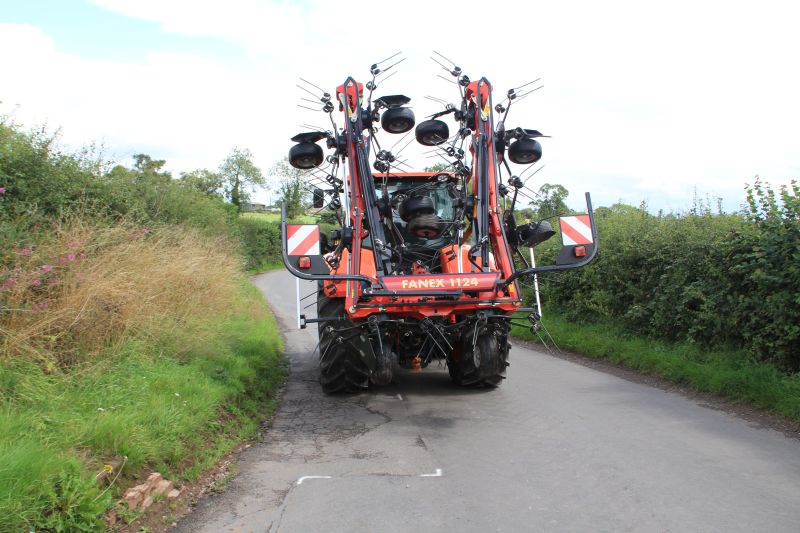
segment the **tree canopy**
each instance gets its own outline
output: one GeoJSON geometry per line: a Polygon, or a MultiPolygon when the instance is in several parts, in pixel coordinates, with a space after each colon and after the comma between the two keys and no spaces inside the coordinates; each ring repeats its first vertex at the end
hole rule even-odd
{"type": "Polygon", "coordinates": [[[247,149],[234,148],[221,165],[218,172],[222,179],[225,196],[240,210],[243,202],[249,201],[251,191],[257,186],[266,187],[266,180],[261,171],[252,161],[252,153],[247,149]]]}
{"type": "Polygon", "coordinates": [[[562,185],[545,183],[539,188],[536,199],[531,202],[539,220],[563,214],[568,214],[570,210],[565,202],[570,192],[562,185]]]}
{"type": "Polygon", "coordinates": [[[288,157],[274,163],[270,170],[271,175],[278,177],[278,190],[281,200],[286,207],[287,218],[292,219],[302,214],[304,209],[304,198],[306,194],[303,183],[305,175],[302,171],[293,167],[289,164],[288,157]]]}

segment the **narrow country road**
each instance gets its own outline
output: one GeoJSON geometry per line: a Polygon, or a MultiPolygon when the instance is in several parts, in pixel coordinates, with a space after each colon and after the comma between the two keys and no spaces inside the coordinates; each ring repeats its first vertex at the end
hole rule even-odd
{"type": "MultiPolygon", "coordinates": [[[[430,368],[420,373],[402,372],[392,386],[353,396],[324,396],[317,382],[316,326],[297,331],[294,316],[294,278],[279,270],[256,278],[283,328],[292,369],[281,407],[261,442],[241,453],[238,474],[225,493],[204,499],[177,529],[186,532],[492,532],[562,531],[725,532],[800,532],[800,442],[775,431],[753,427],[738,417],[702,406],[680,395],[636,383],[528,349],[513,348],[508,379],[496,390],[465,390],[451,384],[445,368],[430,368]]],[[[302,295],[313,292],[315,285],[303,281],[302,295]]],[[[313,296],[306,300],[309,317],[314,315],[313,296]]]]}

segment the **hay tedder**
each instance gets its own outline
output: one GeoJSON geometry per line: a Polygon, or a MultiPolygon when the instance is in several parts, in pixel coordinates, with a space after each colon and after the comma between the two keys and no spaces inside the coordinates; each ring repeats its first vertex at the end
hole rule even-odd
{"type": "Polygon", "coordinates": [[[294,136],[288,159],[293,167],[307,171],[315,208],[330,209],[339,226],[325,236],[318,225],[286,223],[285,207],[282,213],[282,247],[285,266],[297,278],[317,281],[317,318],[304,318],[298,301],[298,324],[318,323],[321,384],[326,392],[353,391],[390,383],[397,367],[421,370],[435,360],[445,362],[452,380],[461,385],[497,386],[506,376],[511,325],[527,320],[524,325],[537,328],[541,310],[523,307],[520,282],[544,272],[574,268],[590,263],[598,249],[590,196],[586,193],[587,214],[560,217],[562,247],[554,265],[535,266],[532,248],[556,234],[548,220],[518,223],[513,213],[525,183],[509,164],[532,166],[542,157],[538,130],[505,127],[510,107],[533,90],[510,89],[502,103],[492,103],[492,86],[486,78],[471,80],[441,55],[434,60],[452,75],[452,85],[459,91],[460,103],[452,104],[436,99],[444,108],[417,125],[407,96],[397,95],[372,98],[379,79],[397,63],[381,69],[381,62],[371,67],[371,80],[364,85],[349,76],[332,96],[306,81],[300,88],[314,95],[317,106],[331,118],[332,131],[308,131],[294,136]],[[439,172],[415,172],[402,169],[408,165],[395,153],[380,146],[378,133],[405,134],[413,130],[417,141],[447,162],[439,172]],[[454,132],[441,118],[450,115],[455,120],[454,132]],[[338,127],[333,115],[337,109],[343,115],[338,127]],[[529,263],[522,251],[531,248],[529,263]],[[326,157],[321,140],[330,152],[326,157]]]}

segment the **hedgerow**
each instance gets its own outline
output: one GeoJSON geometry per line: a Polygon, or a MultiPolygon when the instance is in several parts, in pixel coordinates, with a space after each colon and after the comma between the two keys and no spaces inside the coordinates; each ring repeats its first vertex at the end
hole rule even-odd
{"type": "Polygon", "coordinates": [[[675,341],[688,341],[706,348],[744,350],[757,360],[771,362],[788,371],[800,370],[800,202],[797,183],[776,190],[757,181],[747,189],[748,203],[742,212],[734,214],[713,214],[710,209],[696,209],[684,214],[651,214],[644,209],[620,204],[596,210],[600,246],[596,262],[588,267],[542,277],[542,295],[547,305],[557,308],[572,320],[587,322],[613,320],[631,333],[675,341]]]}

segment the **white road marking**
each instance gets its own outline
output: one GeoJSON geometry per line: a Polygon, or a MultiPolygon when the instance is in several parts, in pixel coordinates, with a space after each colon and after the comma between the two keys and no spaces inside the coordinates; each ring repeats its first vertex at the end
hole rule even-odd
{"type": "Polygon", "coordinates": [[[311,475],[309,476],[305,476],[301,477],[297,480],[296,485],[301,485],[305,480],[310,479],[331,479],[331,476],[319,476],[311,475]]]}
{"type": "Polygon", "coordinates": [[[397,397],[401,402],[403,399],[402,395],[398,393],[397,396],[397,397]]]}
{"type": "MultiPolygon", "coordinates": [[[[311,475],[307,476],[302,476],[296,481],[296,485],[301,485],[305,481],[311,479],[333,479],[333,476],[326,476],[311,475]]],[[[443,473],[442,469],[437,468],[434,473],[423,474],[419,474],[418,477],[442,477],[443,473]]],[[[382,476],[385,475],[391,475],[404,476],[403,474],[393,474],[387,473],[385,474],[367,474],[363,477],[368,477],[378,475],[382,476]]],[[[350,477],[349,475],[344,477],[350,477]]],[[[354,476],[356,477],[360,477],[362,476],[354,476]]],[[[408,476],[406,473],[405,476],[408,476]]]]}

